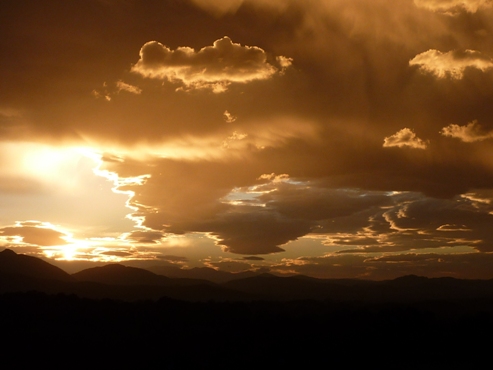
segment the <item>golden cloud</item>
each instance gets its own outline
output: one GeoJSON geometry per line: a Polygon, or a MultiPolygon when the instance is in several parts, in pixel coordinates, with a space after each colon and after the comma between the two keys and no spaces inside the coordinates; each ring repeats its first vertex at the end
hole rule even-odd
{"type": "Polygon", "coordinates": [[[124,91],[135,94],[141,94],[142,91],[143,90],[138,87],[124,82],[122,80],[118,80],[116,84],[118,91],[118,92],[123,91],[124,91]]]}
{"type": "MultiPolygon", "coordinates": [[[[147,42],[140,50],[140,60],[132,67],[132,71],[145,77],[159,79],[166,79],[172,82],[180,82],[184,84],[186,89],[210,89],[217,93],[226,91],[228,86],[232,83],[246,83],[256,80],[264,80],[273,76],[279,70],[267,62],[267,56],[263,49],[253,46],[243,46],[234,42],[227,36],[215,41],[212,46],[208,46],[196,51],[189,47],[179,47],[174,51],[156,41],[147,42]]],[[[283,57],[279,60],[282,71],[290,65],[291,59],[283,57]]]]}
{"type": "Polygon", "coordinates": [[[471,142],[480,141],[488,139],[493,138],[493,131],[486,131],[478,124],[477,120],[475,120],[464,126],[460,126],[456,124],[451,124],[443,128],[440,132],[442,135],[446,136],[460,139],[461,141],[471,143],[471,142]]]}
{"type": "Polygon", "coordinates": [[[67,239],[69,235],[56,230],[50,225],[46,225],[43,223],[31,221],[33,222],[28,222],[20,223],[15,226],[0,228],[0,236],[5,237],[13,237],[17,239],[21,239],[23,243],[41,246],[45,246],[64,245],[68,244],[67,239]]]}
{"type": "Polygon", "coordinates": [[[451,15],[455,15],[461,11],[465,11],[470,13],[474,13],[482,8],[491,7],[493,3],[492,0],[413,0],[417,7],[427,9],[431,11],[443,13],[451,15]]]}
{"type": "Polygon", "coordinates": [[[478,69],[484,72],[489,69],[493,68],[493,60],[485,56],[480,52],[472,50],[459,51],[457,50],[451,51],[444,53],[433,49],[432,49],[417,55],[413,59],[409,61],[409,66],[418,66],[422,72],[429,73],[439,78],[452,77],[450,78],[459,79],[463,78],[464,71],[468,68],[473,68],[478,69]]]}
{"type": "Polygon", "coordinates": [[[426,149],[426,143],[422,140],[416,136],[416,135],[411,129],[407,128],[403,128],[403,129],[399,131],[395,134],[385,138],[384,141],[383,147],[405,147],[405,146],[417,149],[426,149]]]}

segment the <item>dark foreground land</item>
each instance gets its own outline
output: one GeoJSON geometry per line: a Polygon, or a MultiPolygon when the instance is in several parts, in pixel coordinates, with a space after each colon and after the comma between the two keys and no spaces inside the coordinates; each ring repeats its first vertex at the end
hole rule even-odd
{"type": "Polygon", "coordinates": [[[195,280],[177,280],[150,275],[146,272],[114,266],[79,274],[79,280],[55,270],[36,259],[26,258],[11,252],[0,252],[0,330],[3,368],[24,368],[28,366],[62,368],[215,369],[277,368],[330,369],[483,369],[490,367],[493,341],[493,292],[491,281],[469,281],[407,277],[386,282],[322,281],[305,278],[289,279],[270,276],[260,276],[219,284],[195,280]]]}
{"type": "Polygon", "coordinates": [[[114,300],[93,300],[65,294],[49,295],[37,292],[7,293],[0,296],[0,330],[2,334],[4,359],[15,360],[18,369],[24,365],[49,364],[54,366],[75,364],[100,368],[104,365],[130,367],[172,369],[205,368],[264,368],[268,367],[339,368],[353,369],[362,366],[381,369],[482,369],[491,356],[492,311],[493,301],[431,302],[400,304],[335,303],[326,301],[252,302],[184,302],[165,298],[155,301],[126,302],[114,300]],[[12,353],[22,353],[12,358],[12,353]]]}

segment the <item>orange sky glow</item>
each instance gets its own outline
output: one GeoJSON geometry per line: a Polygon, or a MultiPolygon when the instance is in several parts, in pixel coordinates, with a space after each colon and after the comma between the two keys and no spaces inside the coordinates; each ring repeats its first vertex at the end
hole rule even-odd
{"type": "Polygon", "coordinates": [[[493,2],[484,0],[147,0],[87,0],[83,2],[60,0],[7,0],[0,3],[0,247],[40,257],[70,272],[111,262],[137,266],[208,267],[227,272],[256,271],[330,278],[388,279],[408,274],[465,278],[493,278],[493,42],[493,2]]]}

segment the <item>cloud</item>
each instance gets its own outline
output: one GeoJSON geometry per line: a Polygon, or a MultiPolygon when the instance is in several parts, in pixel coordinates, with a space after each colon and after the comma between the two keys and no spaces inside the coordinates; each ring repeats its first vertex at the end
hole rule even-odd
{"type": "MultiPolygon", "coordinates": [[[[152,174],[148,181],[137,189],[133,186],[126,189],[134,189],[137,195],[133,200],[138,209],[134,217],[145,217],[145,226],[168,233],[202,232],[213,238],[227,252],[250,255],[276,253],[285,250],[282,246],[314,231],[321,232],[317,227],[325,220],[345,217],[384,205],[389,204],[389,200],[382,192],[371,193],[358,191],[325,189],[315,184],[292,181],[286,174],[280,175],[273,174],[251,177],[243,166],[236,166],[236,162],[218,167],[214,164],[204,162],[188,163],[186,171],[180,162],[167,161],[154,168],[161,176],[152,174]],[[256,186],[234,187],[240,173],[246,182],[252,181],[256,186]],[[153,204],[152,210],[138,205],[153,204]]],[[[346,219],[346,226],[351,223],[346,219]]],[[[364,214],[363,220],[369,216],[364,214]]],[[[360,217],[355,218],[360,223],[360,217]]]]}
{"type": "Polygon", "coordinates": [[[416,135],[411,129],[407,128],[403,128],[395,134],[385,138],[384,141],[383,147],[405,147],[405,146],[417,149],[426,149],[427,146],[425,142],[416,136],[416,135]]]}
{"type": "Polygon", "coordinates": [[[132,256],[132,253],[121,251],[112,250],[110,251],[101,252],[100,254],[107,256],[124,257],[128,257],[132,256]]]}
{"type": "Polygon", "coordinates": [[[265,260],[264,258],[256,256],[247,256],[242,258],[244,259],[242,260],[257,261],[261,261],[265,260]]]}
{"type": "Polygon", "coordinates": [[[235,144],[233,143],[243,140],[249,136],[246,134],[242,134],[235,131],[223,141],[223,148],[229,149],[230,148],[235,144]]]}
{"type": "Polygon", "coordinates": [[[165,255],[157,257],[159,258],[159,259],[173,263],[183,263],[188,261],[189,260],[187,257],[170,255],[165,255]]]}
{"type": "Polygon", "coordinates": [[[221,17],[228,14],[234,14],[240,9],[243,4],[253,5],[262,7],[275,8],[279,10],[283,10],[289,5],[290,1],[282,0],[190,0],[194,3],[201,8],[205,10],[216,17],[221,17]]]}
{"type": "Polygon", "coordinates": [[[212,268],[219,271],[223,271],[233,273],[237,273],[251,270],[253,265],[243,262],[226,258],[224,258],[218,261],[209,261],[205,262],[205,266],[212,268]]]}
{"type": "Polygon", "coordinates": [[[491,252],[490,246],[493,241],[489,228],[492,216],[491,191],[470,192],[465,196],[452,199],[437,199],[424,196],[418,193],[398,193],[386,196],[386,202],[377,203],[372,207],[363,207],[362,203],[360,208],[344,216],[330,218],[325,222],[320,223],[320,228],[311,230],[313,235],[318,232],[320,237],[325,237],[325,246],[337,248],[338,252],[343,254],[384,253],[447,247],[451,250],[459,250],[465,246],[473,250],[491,252]]]}
{"type": "Polygon", "coordinates": [[[217,239],[217,244],[223,246],[223,251],[239,254],[246,254],[250,255],[275,253],[285,251],[280,246],[285,244],[309,233],[311,228],[310,222],[300,219],[293,219],[268,210],[259,209],[258,207],[239,206],[243,208],[219,215],[217,219],[204,225],[205,227],[203,231],[209,230],[210,235],[217,239]]]}
{"type": "Polygon", "coordinates": [[[125,239],[133,242],[142,243],[157,243],[164,237],[163,233],[154,231],[142,230],[143,231],[139,230],[137,231],[133,231],[125,236],[125,239]]]}
{"type": "Polygon", "coordinates": [[[58,231],[43,223],[30,221],[29,222],[20,223],[16,226],[0,228],[0,237],[7,237],[8,240],[13,236],[18,244],[20,242],[19,237],[23,243],[41,246],[47,246],[64,245],[68,244],[66,238],[70,236],[62,232],[58,231]]]}
{"type": "Polygon", "coordinates": [[[0,193],[15,194],[28,194],[41,193],[46,191],[45,186],[41,183],[35,179],[31,179],[19,176],[0,176],[0,193]]]}
{"type": "Polygon", "coordinates": [[[431,74],[439,78],[444,78],[449,77],[455,79],[462,79],[466,69],[471,68],[477,69],[483,72],[493,68],[493,60],[484,55],[480,51],[470,50],[460,51],[456,50],[447,52],[444,53],[434,49],[429,50],[417,55],[409,61],[409,65],[414,66],[418,66],[420,71],[431,74]]]}
{"type": "Polygon", "coordinates": [[[123,91],[129,92],[130,93],[137,94],[137,95],[142,93],[142,89],[139,88],[139,87],[126,83],[121,80],[119,80],[118,82],[117,80],[116,86],[118,90],[118,92],[123,91]]]}
{"type": "Polygon", "coordinates": [[[235,121],[236,121],[237,117],[234,116],[227,110],[223,113],[224,119],[227,123],[231,123],[235,121]]]}
{"type": "MultiPolygon", "coordinates": [[[[324,244],[329,247],[343,249],[349,246],[355,247],[352,253],[386,252],[425,248],[470,246],[480,250],[487,250],[492,237],[488,233],[491,205],[484,200],[480,205],[471,193],[466,197],[438,200],[415,193],[403,192],[370,191],[362,189],[332,188],[318,180],[302,181],[284,174],[278,176],[274,173],[261,175],[252,167],[246,167],[243,161],[222,162],[161,160],[139,165],[148,170],[152,168],[149,179],[142,185],[125,185],[121,190],[136,192],[130,204],[136,208],[133,217],[142,218],[145,226],[156,231],[157,238],[163,233],[183,234],[196,232],[208,235],[226,252],[247,255],[258,255],[282,252],[287,244],[305,236],[316,235],[326,238],[324,244]],[[461,225],[454,228],[449,225],[461,225]]],[[[125,171],[132,167],[131,163],[109,162],[109,166],[125,171]]],[[[488,193],[482,192],[481,199],[485,199],[488,193]]]]}
{"type": "Polygon", "coordinates": [[[107,101],[111,101],[114,96],[122,91],[138,95],[142,94],[142,89],[136,86],[126,83],[119,79],[113,86],[113,83],[111,88],[108,83],[104,82],[102,88],[92,90],[91,94],[97,99],[103,99],[107,101]]]}
{"type": "MultiPolygon", "coordinates": [[[[140,50],[140,60],[132,67],[132,71],[146,77],[160,79],[166,79],[172,82],[182,82],[187,89],[201,89],[206,88],[218,93],[226,91],[230,83],[246,83],[256,80],[263,80],[271,78],[278,70],[272,65],[267,62],[267,56],[264,50],[258,47],[242,46],[234,42],[226,36],[215,41],[212,46],[204,47],[197,52],[189,47],[179,47],[174,51],[156,41],[147,42],[140,50]]],[[[283,70],[287,67],[288,58],[279,59],[283,70]]]]}
{"type": "Polygon", "coordinates": [[[287,69],[292,66],[293,58],[290,58],[282,56],[277,56],[276,59],[278,62],[281,68],[281,74],[283,74],[286,70],[287,69]]]}
{"type": "Polygon", "coordinates": [[[474,279],[491,279],[490,267],[493,262],[493,253],[473,253],[469,252],[459,253],[449,253],[446,248],[432,253],[403,253],[372,257],[357,255],[340,255],[329,254],[318,257],[300,257],[296,259],[283,259],[281,263],[271,267],[272,272],[295,273],[322,278],[352,278],[356,277],[377,280],[392,279],[402,276],[412,274],[430,277],[441,277],[445,276],[474,279]]]}
{"type": "Polygon", "coordinates": [[[97,99],[103,99],[107,101],[111,101],[111,96],[107,93],[104,91],[99,91],[95,89],[90,93],[97,99]]]}
{"type": "Polygon", "coordinates": [[[390,229],[378,229],[379,234],[386,232],[385,240],[391,245],[403,247],[407,249],[434,248],[446,246],[460,247],[466,245],[481,251],[491,251],[492,235],[488,230],[491,219],[491,204],[485,203],[479,206],[475,201],[468,198],[439,199],[424,197],[417,194],[400,194],[394,198],[395,205],[384,212],[382,216],[390,229]]]}
{"type": "Polygon", "coordinates": [[[245,0],[191,0],[199,6],[210,12],[216,16],[221,16],[228,13],[235,13],[245,0]]]}
{"type": "Polygon", "coordinates": [[[443,128],[440,132],[442,135],[454,138],[457,138],[464,142],[470,143],[478,141],[482,141],[488,139],[493,138],[493,131],[485,131],[477,121],[478,120],[474,120],[466,125],[462,126],[455,124],[451,124],[443,128]]]}
{"type": "MultiPolygon", "coordinates": [[[[118,250],[125,244],[147,252],[190,253],[190,266],[198,259],[190,250],[222,254],[221,249],[247,256],[286,251],[265,259],[272,260],[294,255],[292,247],[311,239],[306,252],[314,253],[313,245],[332,251],[352,249],[368,256],[370,251],[389,252],[445,246],[460,248],[460,244],[486,252],[492,243],[488,230],[491,196],[486,192],[493,182],[492,140],[485,140],[466,151],[459,140],[448,140],[437,133],[462,140],[477,140],[489,134],[493,85],[489,76],[493,48],[487,36],[493,32],[493,13],[477,6],[478,14],[466,14],[466,2],[446,2],[458,5],[462,14],[452,18],[419,8],[410,0],[347,0],[315,1],[268,0],[174,1],[150,0],[121,7],[117,1],[106,9],[118,17],[92,17],[95,7],[47,6],[34,2],[27,8],[13,3],[0,16],[0,23],[10,36],[0,40],[5,56],[0,73],[3,95],[0,110],[0,134],[16,140],[49,142],[56,146],[67,137],[67,145],[92,146],[95,151],[106,153],[104,165],[122,180],[118,183],[93,175],[94,163],[86,164],[78,156],[57,165],[68,154],[62,151],[22,153],[28,151],[17,141],[1,155],[0,204],[2,226],[24,219],[44,219],[90,236],[110,236],[118,238],[110,248],[118,250]],[[133,222],[123,217],[131,211],[135,221],[149,228],[132,232],[133,222]],[[175,94],[176,87],[187,91],[204,87],[207,93],[175,94]],[[468,123],[473,117],[484,125],[448,126],[450,122],[468,123]],[[141,185],[124,181],[147,174],[151,176],[141,185]],[[197,233],[205,241],[201,244],[186,233],[197,233]],[[117,185],[126,193],[112,194],[111,187],[117,185]],[[446,52],[453,49],[478,51],[446,52]]],[[[438,9],[438,2],[420,2],[426,5],[438,9]]]]}
{"type": "Polygon", "coordinates": [[[450,15],[455,15],[462,11],[473,13],[477,12],[479,9],[484,8],[491,7],[493,4],[492,0],[413,0],[417,7],[427,9],[436,12],[444,13],[450,15]]]}

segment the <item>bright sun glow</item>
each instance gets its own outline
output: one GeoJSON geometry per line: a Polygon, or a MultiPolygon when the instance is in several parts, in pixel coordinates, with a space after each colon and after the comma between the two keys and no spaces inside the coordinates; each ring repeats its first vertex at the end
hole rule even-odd
{"type": "MultiPolygon", "coordinates": [[[[4,159],[0,164],[0,170],[10,178],[17,180],[30,181],[36,185],[38,189],[51,189],[67,199],[77,198],[77,193],[86,198],[89,194],[100,200],[100,207],[115,201],[111,193],[106,195],[100,191],[102,182],[98,178],[106,179],[109,183],[108,190],[115,194],[123,194],[121,206],[127,208],[131,212],[138,210],[137,205],[131,201],[135,194],[132,190],[119,190],[123,187],[143,185],[151,175],[145,175],[125,178],[120,176],[116,173],[101,169],[103,164],[102,153],[96,149],[80,146],[53,146],[36,143],[26,142],[12,143],[0,142],[0,157],[4,159]]],[[[121,257],[108,254],[117,244],[121,247],[130,247],[121,236],[125,234],[126,230],[105,235],[112,235],[106,239],[99,234],[99,239],[95,240],[84,230],[75,228],[62,220],[57,222],[62,225],[54,225],[41,221],[19,221],[13,226],[9,226],[9,234],[4,236],[0,235],[0,244],[7,245],[22,245],[26,246],[38,244],[46,257],[61,260],[72,260],[83,259],[121,261],[121,257]],[[51,236],[56,243],[50,245],[51,241],[41,240],[42,235],[51,236]],[[100,248],[107,248],[102,253],[100,248]]],[[[132,221],[134,227],[141,228],[144,221],[143,217],[134,217],[130,214],[121,215],[122,219],[126,218],[132,221]]],[[[53,208],[58,205],[50,204],[53,208]]],[[[133,227],[130,222],[128,227],[133,227]]]]}
{"type": "Polygon", "coordinates": [[[0,168],[3,172],[17,177],[32,178],[43,183],[55,184],[55,186],[67,189],[72,189],[77,186],[77,182],[81,169],[85,168],[84,163],[89,162],[89,166],[96,167],[100,158],[96,151],[88,148],[69,146],[62,146],[58,147],[36,143],[25,142],[15,143],[8,143],[4,142],[0,144],[0,154],[5,160],[0,164],[0,168]]]}

